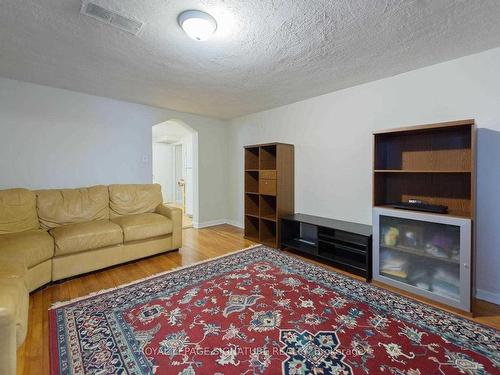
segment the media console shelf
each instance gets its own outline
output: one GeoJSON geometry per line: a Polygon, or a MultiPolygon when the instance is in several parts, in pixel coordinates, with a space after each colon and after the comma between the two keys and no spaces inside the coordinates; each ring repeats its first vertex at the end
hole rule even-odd
{"type": "Polygon", "coordinates": [[[313,257],[318,260],[327,262],[338,268],[363,277],[369,282],[372,277],[372,226],[302,214],[286,215],[281,218],[281,249],[288,248],[313,257]]]}

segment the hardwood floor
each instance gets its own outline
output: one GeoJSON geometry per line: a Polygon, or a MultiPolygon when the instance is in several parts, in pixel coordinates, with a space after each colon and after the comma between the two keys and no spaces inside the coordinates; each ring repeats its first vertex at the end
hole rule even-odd
{"type": "MultiPolygon", "coordinates": [[[[49,374],[49,357],[48,308],[55,302],[67,300],[87,295],[95,291],[111,288],[164,271],[221,255],[252,245],[251,241],[245,240],[241,229],[228,225],[221,225],[200,230],[192,228],[183,230],[183,248],[178,252],[172,252],[133,262],[74,278],[58,284],[52,285],[32,293],[30,297],[29,326],[27,337],[24,343],[18,350],[18,374],[49,374]]],[[[477,300],[474,306],[475,312],[475,321],[500,329],[500,306],[477,300]]]]}

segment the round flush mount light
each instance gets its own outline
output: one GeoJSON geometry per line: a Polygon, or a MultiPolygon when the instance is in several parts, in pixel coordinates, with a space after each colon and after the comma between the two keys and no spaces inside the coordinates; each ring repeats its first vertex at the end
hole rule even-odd
{"type": "Polygon", "coordinates": [[[204,41],[208,39],[215,32],[217,28],[217,23],[215,19],[209,14],[198,10],[187,10],[178,15],[178,22],[181,28],[185,31],[188,36],[197,41],[204,41]]]}

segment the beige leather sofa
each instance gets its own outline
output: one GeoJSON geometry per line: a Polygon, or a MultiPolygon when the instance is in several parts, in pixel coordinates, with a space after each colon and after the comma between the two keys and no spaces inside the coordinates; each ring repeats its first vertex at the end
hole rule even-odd
{"type": "Polygon", "coordinates": [[[28,293],[50,282],[182,247],[182,210],[162,204],[161,187],[156,184],[145,185],[121,185],[99,186],[76,189],[59,189],[32,191],[24,189],[0,190],[0,374],[15,374],[16,358],[16,349],[24,341],[27,330],[29,298],[28,293]]]}

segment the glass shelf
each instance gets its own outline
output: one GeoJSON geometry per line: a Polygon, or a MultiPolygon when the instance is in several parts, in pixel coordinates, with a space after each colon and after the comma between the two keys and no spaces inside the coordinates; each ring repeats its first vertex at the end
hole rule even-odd
{"type": "Polygon", "coordinates": [[[450,305],[468,311],[470,307],[470,271],[469,267],[471,246],[470,239],[470,220],[415,212],[390,209],[374,208],[374,278],[398,287],[450,305]]]}

